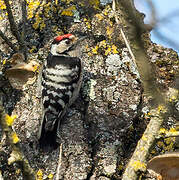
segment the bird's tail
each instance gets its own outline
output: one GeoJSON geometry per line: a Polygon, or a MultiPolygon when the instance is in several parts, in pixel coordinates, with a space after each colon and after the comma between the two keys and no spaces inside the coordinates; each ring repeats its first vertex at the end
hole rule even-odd
{"type": "Polygon", "coordinates": [[[42,149],[44,151],[51,151],[57,148],[59,145],[56,141],[57,135],[57,131],[58,123],[57,125],[58,121],[56,119],[55,121],[55,125],[54,123],[53,129],[47,130],[45,126],[46,126],[47,121],[46,120],[46,115],[44,115],[43,118],[41,126],[39,130],[39,134],[38,139],[39,137],[39,143],[40,149],[42,149]]]}

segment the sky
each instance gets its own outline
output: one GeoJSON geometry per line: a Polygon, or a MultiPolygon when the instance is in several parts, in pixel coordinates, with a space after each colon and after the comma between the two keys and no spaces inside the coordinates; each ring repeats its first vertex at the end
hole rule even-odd
{"type": "MultiPolygon", "coordinates": [[[[155,8],[155,12],[157,20],[157,25],[153,31],[152,29],[151,36],[151,40],[156,43],[159,44],[163,45],[165,47],[171,48],[175,50],[179,53],[179,0],[150,0],[152,2],[152,3],[155,8]]],[[[136,8],[141,12],[145,13],[146,14],[145,23],[150,23],[151,17],[151,6],[149,6],[147,2],[150,1],[148,0],[134,0],[136,8]]]]}

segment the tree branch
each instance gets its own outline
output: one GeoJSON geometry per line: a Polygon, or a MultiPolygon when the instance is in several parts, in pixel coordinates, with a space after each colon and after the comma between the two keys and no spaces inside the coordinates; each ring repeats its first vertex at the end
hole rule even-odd
{"type": "Polygon", "coordinates": [[[17,47],[14,46],[11,42],[4,34],[0,29],[0,36],[4,41],[8,46],[9,44],[9,46],[13,51],[17,52],[18,51],[17,47]]]}
{"type": "Polygon", "coordinates": [[[4,0],[6,7],[6,8],[8,15],[8,19],[10,24],[10,28],[12,33],[16,38],[18,42],[20,47],[20,51],[24,52],[23,53],[25,57],[27,55],[25,54],[24,54],[26,51],[26,46],[24,41],[22,37],[18,31],[18,29],[13,16],[11,8],[9,2],[9,0],[4,0]]]}
{"type": "Polygon", "coordinates": [[[23,53],[26,61],[27,58],[27,47],[25,42],[26,34],[26,29],[27,15],[26,7],[27,5],[26,0],[22,0],[21,4],[22,10],[22,40],[25,44],[23,45],[25,45],[23,49],[23,53]]]}
{"type": "Polygon", "coordinates": [[[3,108],[2,103],[0,100],[0,125],[2,128],[3,133],[7,134],[6,135],[6,139],[12,150],[11,156],[8,160],[8,164],[11,164],[15,162],[19,163],[19,161],[22,165],[22,171],[24,179],[31,180],[35,180],[35,176],[33,170],[30,166],[28,161],[25,157],[20,147],[18,142],[14,142],[12,135],[15,134],[15,133],[12,128],[11,125],[8,124],[5,117],[6,117],[6,115],[3,108]]]}
{"type": "Polygon", "coordinates": [[[59,156],[57,168],[56,173],[56,180],[59,180],[60,168],[61,168],[62,158],[62,144],[60,144],[59,152],[59,156]]]}
{"type": "Polygon", "coordinates": [[[164,120],[162,113],[157,108],[152,110],[151,111],[151,118],[149,123],[142,137],[138,142],[137,146],[129,162],[123,175],[123,176],[122,180],[136,180],[138,177],[138,172],[144,172],[146,169],[146,160],[150,151],[150,150],[153,145],[155,141],[156,136],[158,136],[159,132],[159,130],[164,120]]]}

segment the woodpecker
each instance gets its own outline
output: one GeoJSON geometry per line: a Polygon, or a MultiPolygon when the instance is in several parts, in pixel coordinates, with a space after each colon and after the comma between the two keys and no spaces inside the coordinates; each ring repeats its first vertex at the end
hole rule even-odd
{"type": "Polygon", "coordinates": [[[42,70],[41,90],[43,115],[41,124],[39,132],[39,143],[41,148],[49,148],[47,147],[57,148],[58,146],[57,141],[59,137],[59,132],[61,121],[70,105],[75,101],[78,96],[81,85],[82,79],[82,63],[79,57],[81,49],[77,47],[80,41],[85,37],[79,38],[71,34],[66,34],[64,35],[58,36],[54,39],[52,43],[50,52],[47,58],[44,63],[42,70]]]}

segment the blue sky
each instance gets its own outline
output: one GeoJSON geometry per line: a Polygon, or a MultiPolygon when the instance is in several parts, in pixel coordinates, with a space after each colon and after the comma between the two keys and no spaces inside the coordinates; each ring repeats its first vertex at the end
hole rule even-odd
{"type": "MultiPolygon", "coordinates": [[[[151,0],[155,8],[156,17],[158,22],[156,27],[151,33],[151,37],[152,41],[158,44],[160,44],[166,47],[172,48],[178,52],[179,54],[179,0],[151,0]],[[156,33],[159,32],[159,34],[156,33]]],[[[148,0],[133,0],[135,1],[135,5],[139,11],[145,13],[146,15],[145,22],[148,23],[150,22],[151,12],[151,11],[147,3],[148,0]]]]}

